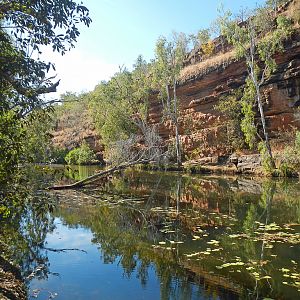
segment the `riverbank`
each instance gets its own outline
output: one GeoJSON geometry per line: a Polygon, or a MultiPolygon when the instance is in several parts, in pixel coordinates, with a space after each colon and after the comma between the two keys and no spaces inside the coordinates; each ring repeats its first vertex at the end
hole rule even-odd
{"type": "Polygon", "coordinates": [[[262,164],[261,156],[258,154],[250,154],[246,155],[227,157],[207,157],[202,159],[186,161],[179,167],[175,164],[162,165],[152,164],[144,164],[137,167],[143,170],[156,171],[160,170],[180,172],[193,174],[228,175],[249,175],[253,176],[276,177],[282,177],[299,178],[299,173],[295,171],[289,170],[285,172],[279,168],[274,170],[273,172],[267,172],[264,168],[262,164]]]}
{"type": "Polygon", "coordinates": [[[27,290],[19,268],[10,261],[5,257],[5,253],[7,253],[7,249],[1,240],[1,235],[0,238],[0,292],[0,296],[1,300],[27,300],[27,290]]]}

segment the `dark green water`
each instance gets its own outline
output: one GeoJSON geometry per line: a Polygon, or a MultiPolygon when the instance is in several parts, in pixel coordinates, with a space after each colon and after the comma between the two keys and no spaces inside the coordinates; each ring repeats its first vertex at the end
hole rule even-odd
{"type": "MultiPolygon", "coordinates": [[[[133,170],[114,176],[111,180],[80,190],[52,192],[46,209],[40,205],[30,205],[20,215],[18,224],[6,222],[5,229],[16,251],[18,260],[28,281],[30,298],[42,299],[229,299],[300,299],[300,183],[292,180],[286,181],[248,178],[193,176],[173,173],[147,172],[133,170]]],[[[87,176],[93,173],[96,169],[84,167],[63,169],[57,166],[46,179],[49,185],[54,175],[58,184],[87,176]]],[[[40,189],[36,197],[47,197],[40,189]]]]}

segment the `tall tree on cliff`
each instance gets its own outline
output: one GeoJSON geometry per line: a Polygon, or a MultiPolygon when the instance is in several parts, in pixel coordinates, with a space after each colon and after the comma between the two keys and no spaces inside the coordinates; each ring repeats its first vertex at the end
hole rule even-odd
{"type": "Polygon", "coordinates": [[[177,87],[181,69],[182,69],[185,57],[187,53],[188,40],[184,33],[174,33],[172,39],[169,41],[163,36],[158,39],[155,50],[154,72],[154,85],[159,91],[159,95],[163,104],[164,114],[174,125],[175,129],[175,139],[177,162],[178,166],[182,165],[181,154],[181,147],[179,131],[179,124],[178,119],[179,115],[177,91],[177,87]]]}
{"type": "Polygon", "coordinates": [[[264,105],[264,100],[262,96],[261,89],[262,85],[266,82],[267,78],[276,70],[276,63],[274,58],[274,54],[283,50],[283,42],[291,33],[291,23],[287,18],[280,16],[274,19],[274,15],[267,9],[261,8],[250,14],[247,21],[239,22],[240,18],[231,19],[231,13],[226,12],[221,20],[222,33],[226,36],[228,42],[234,46],[238,58],[244,58],[246,62],[248,74],[242,100],[242,109],[245,117],[242,121],[241,127],[244,133],[249,146],[252,147],[254,138],[253,134],[257,134],[257,130],[254,121],[254,116],[253,107],[257,106],[260,116],[260,120],[263,133],[262,143],[260,145],[263,152],[268,156],[267,159],[271,168],[275,168],[275,165],[269,139],[269,135],[266,124],[264,105]]]}
{"type": "Polygon", "coordinates": [[[43,46],[51,46],[53,50],[63,54],[73,47],[79,34],[78,23],[83,23],[88,26],[91,22],[88,9],[82,5],[70,0],[2,0],[0,4],[0,100],[0,181],[12,172],[22,154],[23,122],[30,113],[36,109],[45,106],[41,95],[55,91],[60,81],[54,82],[47,74],[50,68],[54,68],[53,64],[33,58],[41,54],[43,46]]]}

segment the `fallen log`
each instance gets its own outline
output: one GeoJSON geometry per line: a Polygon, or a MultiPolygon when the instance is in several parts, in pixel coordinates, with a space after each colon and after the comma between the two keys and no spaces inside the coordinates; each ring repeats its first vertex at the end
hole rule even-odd
{"type": "Polygon", "coordinates": [[[89,184],[93,182],[98,180],[100,177],[107,176],[114,173],[114,172],[125,169],[131,166],[139,164],[145,164],[150,162],[147,160],[138,160],[136,161],[130,162],[119,165],[114,167],[95,174],[84,179],[76,182],[72,184],[48,187],[49,190],[54,190],[73,189],[80,188],[87,184],[89,184]]]}

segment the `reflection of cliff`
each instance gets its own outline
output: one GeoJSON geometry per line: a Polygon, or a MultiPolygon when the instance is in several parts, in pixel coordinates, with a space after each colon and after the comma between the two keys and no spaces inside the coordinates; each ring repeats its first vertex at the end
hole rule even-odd
{"type": "MultiPolygon", "coordinates": [[[[126,175],[126,183],[124,186],[131,194],[140,195],[146,195],[153,198],[156,206],[170,206],[175,207],[179,201],[179,207],[183,210],[189,208],[202,211],[204,213],[213,213],[229,215],[233,214],[242,209],[244,214],[250,204],[258,205],[264,193],[265,186],[276,182],[276,180],[263,179],[259,179],[254,180],[241,177],[230,177],[226,178],[222,177],[197,176],[180,176],[170,173],[158,174],[153,174],[141,171],[140,172],[127,170],[126,175]],[[179,182],[181,186],[180,191],[180,195],[177,194],[177,189],[179,182]]],[[[300,195],[299,190],[300,184],[296,181],[277,181],[276,190],[273,199],[272,209],[274,212],[274,218],[283,222],[297,222],[299,218],[298,213],[300,210],[300,195]],[[285,215],[279,213],[282,208],[286,211],[285,215]]],[[[205,221],[208,226],[214,226],[214,221],[210,219],[205,221]]]]}

